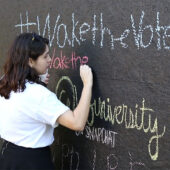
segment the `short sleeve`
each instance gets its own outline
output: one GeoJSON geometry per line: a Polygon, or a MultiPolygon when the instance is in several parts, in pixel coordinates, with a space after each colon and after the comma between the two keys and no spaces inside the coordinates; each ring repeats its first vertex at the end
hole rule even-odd
{"type": "Polygon", "coordinates": [[[57,127],[58,125],[57,121],[56,121],[59,116],[65,112],[69,110],[70,110],[67,106],[62,103],[53,92],[49,92],[48,95],[44,96],[44,97],[40,103],[38,114],[37,116],[38,120],[42,121],[44,123],[49,124],[53,127],[57,127]]]}

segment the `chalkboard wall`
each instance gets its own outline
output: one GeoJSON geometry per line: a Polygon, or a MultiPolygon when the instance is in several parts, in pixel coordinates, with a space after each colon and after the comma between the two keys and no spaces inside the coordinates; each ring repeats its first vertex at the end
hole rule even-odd
{"type": "Polygon", "coordinates": [[[56,0],[12,0],[0,0],[0,67],[0,75],[2,75],[2,68],[8,48],[14,37],[22,32],[36,32],[50,39],[50,52],[52,59],[50,70],[51,77],[48,88],[57,94],[60,99],[72,109],[76,107],[80,97],[82,88],[82,83],[79,76],[79,68],[80,64],[87,64],[92,67],[94,78],[93,94],[91,102],[90,113],[86,126],[83,132],[75,132],[60,126],[55,129],[55,141],[52,147],[52,156],[57,170],[166,170],[170,170],[170,58],[170,0],[128,0],[56,0]]]}

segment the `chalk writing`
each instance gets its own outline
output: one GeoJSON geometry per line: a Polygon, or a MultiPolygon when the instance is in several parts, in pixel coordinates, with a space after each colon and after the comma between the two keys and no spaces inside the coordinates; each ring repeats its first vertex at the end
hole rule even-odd
{"type": "MultiPolygon", "coordinates": [[[[106,154],[107,163],[106,170],[113,170],[121,168],[119,166],[119,160],[117,155],[112,153],[111,153],[107,155],[106,154]]],[[[135,170],[137,166],[138,167],[140,166],[145,167],[145,164],[143,162],[139,161],[134,161],[134,159],[132,159],[132,155],[129,151],[129,156],[130,160],[129,164],[129,168],[126,168],[130,170],[135,170]]],[[[95,170],[95,165],[97,157],[97,154],[95,149],[94,151],[93,162],[92,166],[93,164],[93,170],[95,170]]]]}
{"type": "Polygon", "coordinates": [[[92,19],[90,23],[84,22],[80,22],[77,18],[73,12],[71,18],[72,23],[70,29],[70,23],[66,24],[62,22],[62,18],[59,13],[56,18],[55,23],[51,24],[50,19],[50,14],[48,13],[45,20],[44,28],[40,22],[40,17],[36,16],[35,22],[29,22],[29,16],[28,11],[26,11],[25,20],[25,24],[23,21],[23,15],[24,14],[20,13],[20,23],[15,25],[15,28],[20,28],[20,31],[22,34],[24,27],[28,33],[30,31],[30,27],[35,30],[36,28],[38,33],[49,38],[49,46],[56,45],[60,48],[64,48],[67,44],[67,46],[75,47],[75,44],[80,46],[84,42],[87,40],[86,37],[88,34],[88,38],[91,34],[91,43],[95,46],[99,46],[101,49],[105,46],[110,46],[110,49],[114,50],[116,43],[123,48],[127,48],[130,46],[124,41],[130,36],[128,35],[132,34],[134,38],[134,44],[138,49],[143,48],[147,48],[153,43],[153,38],[157,40],[157,50],[165,49],[170,50],[169,42],[170,34],[168,34],[170,31],[170,25],[160,25],[160,12],[156,12],[155,18],[156,22],[156,28],[152,25],[145,25],[144,22],[147,16],[143,10],[139,19],[138,25],[132,13],[129,18],[131,23],[131,27],[127,28],[118,36],[114,35],[112,30],[105,23],[103,14],[101,12],[99,16],[95,14],[91,17],[92,19]],[[96,37],[100,37],[100,42],[96,41],[96,37]],[[70,34],[68,30],[72,30],[70,34]],[[51,26],[54,30],[52,32],[51,26]],[[109,41],[107,40],[104,39],[109,38],[109,41]],[[39,27],[43,27],[42,29],[39,27]],[[101,23],[99,24],[96,23],[101,23]],[[146,33],[147,30],[147,35],[146,33]],[[108,43],[110,44],[105,44],[108,43]]]}
{"type": "Polygon", "coordinates": [[[107,170],[115,170],[118,166],[118,158],[113,154],[111,154],[107,156],[107,170]],[[113,162],[111,165],[111,160],[113,162]],[[114,162],[115,164],[116,165],[113,164],[114,162]]]}
{"type": "MultiPolygon", "coordinates": [[[[62,144],[62,157],[61,162],[62,160],[61,166],[61,170],[67,169],[72,170],[78,170],[80,165],[80,163],[81,153],[80,153],[76,150],[75,149],[73,145],[66,144],[62,144]]],[[[106,158],[106,162],[105,169],[108,170],[112,170],[119,169],[119,160],[117,155],[112,153],[107,153],[103,158],[103,162],[105,162],[104,158],[105,160],[106,158]]],[[[127,169],[131,170],[135,170],[136,168],[140,166],[145,167],[145,165],[142,161],[138,161],[134,160],[134,157],[132,160],[132,153],[128,152],[129,158],[129,164],[125,165],[126,167],[127,165],[127,169]]],[[[96,161],[100,155],[98,152],[98,155],[96,151],[94,148],[93,154],[93,158],[91,161],[91,168],[89,169],[96,170],[96,161]]],[[[86,152],[82,154],[90,154],[86,152]]]]}
{"type": "Polygon", "coordinates": [[[71,146],[71,150],[69,146],[70,145],[64,144],[62,146],[62,165],[61,170],[65,169],[74,170],[78,170],[79,166],[79,153],[75,151],[74,150],[73,146],[71,146]],[[69,167],[64,167],[68,165],[64,163],[66,162],[65,161],[67,162],[68,160],[69,167]]]}
{"type": "Polygon", "coordinates": [[[149,46],[150,46],[151,43],[153,38],[153,27],[150,25],[148,25],[143,28],[143,22],[144,16],[145,14],[143,10],[140,18],[139,26],[138,35],[137,32],[134,21],[133,15],[131,15],[131,19],[133,32],[135,41],[135,44],[138,48],[139,50],[140,47],[145,48],[149,46]],[[148,44],[144,44],[143,39],[143,32],[147,29],[149,29],[151,33],[150,38],[148,44]]]}
{"type": "MultiPolygon", "coordinates": [[[[105,128],[98,128],[87,126],[85,126],[84,134],[87,139],[94,141],[96,141],[103,144],[110,145],[113,149],[115,146],[115,135],[118,133],[110,130],[106,130],[105,128]]],[[[83,135],[83,132],[76,132],[76,134],[77,136],[82,135],[83,135]]]]}
{"type": "Polygon", "coordinates": [[[141,162],[133,161],[131,153],[129,151],[130,163],[129,161],[130,169],[131,170],[133,170],[133,167],[136,166],[145,166],[145,164],[141,162]]]}
{"type": "Polygon", "coordinates": [[[98,106],[96,100],[91,104],[91,120],[88,120],[88,126],[92,126],[94,122],[94,116],[99,117],[99,118],[105,120],[103,121],[109,122],[113,125],[116,123],[120,125],[124,123],[125,128],[128,129],[135,129],[141,131],[141,129],[144,133],[148,133],[155,134],[150,138],[148,146],[148,150],[152,160],[157,160],[159,151],[159,140],[165,133],[166,128],[164,125],[162,132],[160,133],[158,132],[159,126],[158,122],[157,117],[155,117],[154,122],[154,124],[151,123],[152,117],[151,113],[155,112],[154,111],[153,109],[145,107],[145,99],[142,100],[142,105],[140,108],[138,104],[135,105],[135,111],[131,108],[124,104],[117,106],[115,106],[113,110],[112,107],[109,102],[111,101],[108,97],[107,101],[101,101],[101,97],[98,100],[98,106]],[[151,149],[153,146],[155,142],[155,154],[151,153],[151,149]],[[148,121],[145,121],[146,117],[147,114],[148,116],[148,121]]]}
{"type": "Polygon", "coordinates": [[[65,53],[64,55],[62,50],[61,50],[59,55],[61,56],[56,56],[56,49],[54,48],[52,56],[52,60],[50,66],[50,68],[59,69],[71,69],[69,68],[74,69],[78,68],[77,67],[77,65],[81,65],[89,63],[88,62],[88,57],[86,56],[77,56],[75,52],[72,52],[70,56],[66,56],[65,53]]]}
{"type": "Polygon", "coordinates": [[[106,121],[106,122],[110,122],[113,126],[115,123],[120,124],[124,124],[125,128],[128,129],[132,129],[141,130],[145,133],[148,133],[155,134],[150,138],[148,146],[149,155],[150,155],[152,160],[157,160],[159,151],[159,138],[163,137],[165,133],[166,127],[164,126],[162,131],[159,135],[158,128],[158,122],[157,117],[155,118],[153,126],[151,124],[152,120],[151,122],[152,115],[150,114],[154,112],[154,110],[153,109],[145,107],[145,99],[142,100],[142,105],[140,108],[138,104],[135,105],[135,112],[132,111],[133,109],[124,104],[117,106],[115,106],[113,110],[112,107],[109,102],[111,101],[108,97],[107,101],[102,101],[99,97],[98,102],[98,106],[96,100],[91,104],[91,120],[88,120],[88,125],[91,126],[93,125],[95,116],[106,121]],[[155,142],[155,152],[154,154],[150,151],[153,146],[155,142]],[[145,121],[146,117],[146,114],[148,114],[148,121],[145,121]],[[149,114],[147,113],[150,112],[149,114]],[[140,117],[140,122],[139,120],[140,117]]]}
{"type": "MultiPolygon", "coordinates": [[[[164,126],[162,132],[159,131],[161,131],[159,125],[159,123],[157,117],[153,115],[154,111],[152,108],[147,108],[145,102],[146,104],[144,97],[140,105],[136,103],[134,108],[132,108],[125,104],[120,105],[112,107],[110,103],[110,99],[108,97],[106,101],[104,100],[102,101],[100,97],[98,99],[94,99],[94,101],[92,102],[90,107],[91,113],[87,122],[88,126],[93,126],[94,122],[94,117],[96,117],[106,122],[110,122],[113,126],[116,122],[119,125],[124,125],[125,129],[134,129],[139,131],[143,131],[146,134],[150,133],[152,135],[148,143],[148,151],[150,156],[152,160],[156,160],[158,159],[159,151],[159,139],[161,139],[164,135],[166,130],[166,126],[164,126]],[[154,119],[154,123],[152,123],[152,119],[154,119]],[[153,149],[151,152],[151,148],[153,149]],[[155,118],[152,117],[154,116],[155,118]]],[[[65,76],[63,76],[59,81],[56,87],[56,92],[57,96],[61,99],[63,93],[58,90],[61,83],[62,82],[68,83],[72,90],[73,98],[73,107],[74,109],[77,104],[77,92],[76,87],[72,82],[69,77],[65,76]]]]}
{"type": "Polygon", "coordinates": [[[94,149],[94,153],[93,164],[93,170],[95,170],[96,158],[96,151],[94,149]]]}

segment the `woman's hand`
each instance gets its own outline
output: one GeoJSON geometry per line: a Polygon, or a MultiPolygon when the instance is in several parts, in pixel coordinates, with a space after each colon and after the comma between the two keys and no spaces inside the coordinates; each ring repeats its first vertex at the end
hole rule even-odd
{"type": "Polygon", "coordinates": [[[89,86],[92,87],[93,83],[93,77],[91,69],[88,65],[81,65],[80,68],[80,76],[83,82],[84,87],[85,86],[89,86]]]}

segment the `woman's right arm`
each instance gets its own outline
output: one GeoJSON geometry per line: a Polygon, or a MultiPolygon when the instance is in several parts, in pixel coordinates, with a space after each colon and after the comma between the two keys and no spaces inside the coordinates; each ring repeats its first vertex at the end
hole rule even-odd
{"type": "Polygon", "coordinates": [[[81,131],[84,129],[89,113],[90,104],[92,92],[93,78],[92,72],[90,67],[86,65],[82,65],[84,66],[80,66],[80,75],[83,82],[83,89],[81,95],[80,100],[76,108],[72,111],[71,110],[67,111],[60,116],[57,120],[58,123],[64,126],[73,130],[80,131],[81,131]]]}

